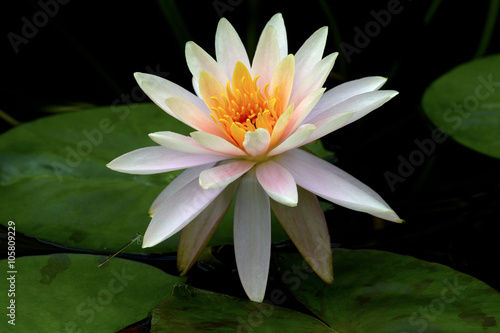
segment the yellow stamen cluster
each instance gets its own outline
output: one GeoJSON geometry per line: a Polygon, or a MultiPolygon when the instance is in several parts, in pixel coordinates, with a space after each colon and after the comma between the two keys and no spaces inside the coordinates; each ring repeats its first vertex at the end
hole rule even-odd
{"type": "Polygon", "coordinates": [[[241,62],[238,62],[235,67],[231,86],[229,81],[227,82],[225,94],[221,92],[220,96],[212,96],[211,99],[215,102],[211,108],[212,113],[210,115],[214,121],[235,144],[243,148],[243,142],[247,131],[254,131],[259,128],[264,128],[271,134],[276,123],[283,111],[281,100],[279,94],[279,85],[277,85],[271,95],[269,93],[269,82],[265,85],[262,93],[261,88],[257,86],[257,81],[260,76],[256,76],[253,80],[248,70],[241,62]]]}

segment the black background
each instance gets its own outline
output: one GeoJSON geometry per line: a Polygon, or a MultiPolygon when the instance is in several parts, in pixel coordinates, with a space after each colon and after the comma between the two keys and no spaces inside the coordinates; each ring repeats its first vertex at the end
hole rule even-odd
{"type": "MultiPolygon", "coordinates": [[[[350,61],[341,53],[326,86],[330,88],[345,81],[372,75],[384,76],[390,78],[384,88],[398,90],[400,94],[381,108],[362,119],[324,138],[324,145],[337,154],[333,162],[377,191],[407,223],[402,225],[375,220],[371,216],[338,207],[326,212],[333,242],[350,249],[367,248],[385,250],[445,264],[479,278],[498,290],[500,286],[498,269],[500,253],[499,237],[500,161],[473,151],[449,139],[436,145],[435,151],[402,182],[395,183],[393,192],[383,175],[388,171],[397,174],[401,156],[406,159],[417,147],[414,141],[429,138],[434,127],[421,110],[421,99],[426,87],[434,80],[457,65],[473,59],[477,54],[489,7],[489,2],[419,1],[406,0],[399,3],[400,11],[358,52],[350,55],[350,61]],[[434,4],[439,4],[433,15],[428,14],[434,4]]],[[[288,35],[290,53],[294,53],[315,30],[327,24],[330,28],[325,54],[340,50],[340,44],[355,46],[355,27],[364,30],[367,23],[374,21],[373,13],[387,8],[389,1],[253,1],[249,0],[231,1],[230,9],[214,8],[214,1],[114,1],[98,2],[73,0],[59,6],[56,13],[25,43],[19,44],[17,53],[8,37],[14,33],[21,37],[25,18],[29,21],[42,10],[38,1],[17,1],[2,4],[1,69],[0,109],[22,123],[58,112],[67,112],[97,105],[109,105],[118,100],[126,104],[128,95],[136,86],[132,73],[152,70],[191,90],[191,76],[184,59],[184,44],[191,39],[214,56],[215,29],[221,12],[234,25],[251,53],[265,23],[277,12],[283,13],[288,35]]],[[[497,25],[489,44],[481,55],[499,53],[499,29],[497,25]]],[[[13,125],[0,118],[0,132],[8,130],[13,125]]],[[[25,253],[37,253],[35,248],[25,253]]]]}

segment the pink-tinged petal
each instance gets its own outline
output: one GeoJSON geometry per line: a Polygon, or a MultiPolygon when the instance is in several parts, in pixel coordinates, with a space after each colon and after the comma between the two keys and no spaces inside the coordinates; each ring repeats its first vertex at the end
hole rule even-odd
{"type": "Polygon", "coordinates": [[[214,166],[216,163],[210,163],[205,165],[204,165],[186,169],[173,180],[157,197],[152,204],[149,210],[149,214],[152,218],[156,212],[161,205],[168,200],[193,180],[198,179],[201,172],[214,166]]]}
{"type": "Polygon", "coordinates": [[[217,62],[219,63],[225,72],[228,78],[232,77],[237,60],[241,62],[248,68],[250,68],[250,62],[245,48],[239,36],[227,19],[223,18],[219,21],[215,38],[215,50],[217,62]]]}
{"type": "Polygon", "coordinates": [[[269,196],[272,199],[284,205],[291,207],[297,206],[298,198],[297,187],[294,178],[288,170],[279,164],[271,160],[260,164],[256,168],[256,176],[260,184],[269,196]]]}
{"type": "Polygon", "coordinates": [[[299,104],[303,99],[314,91],[322,87],[333,67],[336,59],[338,55],[337,51],[336,53],[331,54],[324,58],[315,65],[293,91],[293,93],[290,98],[290,101],[299,104]]]}
{"type": "Polygon", "coordinates": [[[166,105],[177,115],[178,119],[187,125],[197,130],[217,135],[221,135],[221,130],[215,123],[205,110],[202,110],[198,108],[193,104],[181,98],[173,97],[165,101],[166,105]]]}
{"type": "Polygon", "coordinates": [[[206,170],[200,173],[199,181],[199,185],[204,189],[210,189],[217,188],[222,186],[226,186],[243,175],[255,165],[255,162],[252,162],[240,160],[226,163],[217,166],[206,170]]]}
{"type": "Polygon", "coordinates": [[[182,135],[174,132],[166,131],[151,133],[150,132],[149,136],[152,140],[161,145],[167,148],[174,150],[188,153],[192,154],[211,155],[229,155],[223,153],[211,150],[204,147],[198,143],[191,137],[182,135]]]}
{"type": "Polygon", "coordinates": [[[299,127],[296,131],[281,143],[275,148],[269,152],[268,156],[274,156],[303,145],[310,140],[308,140],[313,133],[315,132],[316,128],[313,124],[304,124],[299,127]]]}
{"type": "Polygon", "coordinates": [[[200,74],[203,70],[213,75],[220,83],[224,84],[228,81],[228,77],[221,66],[205,51],[195,43],[191,41],[186,42],[185,53],[187,64],[193,76],[197,80],[199,80],[200,74]]]}
{"type": "Polygon", "coordinates": [[[276,13],[270,20],[266,25],[264,29],[268,26],[273,26],[276,32],[277,36],[277,40],[279,45],[280,55],[280,60],[284,58],[284,57],[288,55],[288,50],[287,37],[286,30],[283,18],[281,13],[276,13]]]}
{"type": "Polygon", "coordinates": [[[134,77],[141,88],[153,102],[174,118],[179,119],[177,115],[166,105],[165,100],[172,97],[179,97],[188,101],[200,109],[206,109],[207,113],[208,110],[202,100],[187,90],[163,78],[154,75],[142,73],[134,73],[134,77]]]}
{"type": "Polygon", "coordinates": [[[268,150],[270,143],[270,135],[268,131],[263,128],[259,128],[252,132],[248,131],[245,135],[245,139],[243,145],[248,154],[252,156],[260,156],[264,154],[268,150]]]}
{"type": "Polygon", "coordinates": [[[267,194],[262,188],[255,176],[255,172],[250,172],[240,179],[240,184],[236,198],[234,217],[234,245],[236,261],[239,276],[246,293],[252,301],[261,302],[264,296],[269,272],[271,240],[271,228],[270,205],[269,198],[267,194]]]}
{"type": "Polygon", "coordinates": [[[363,212],[391,221],[398,222],[403,222],[378,194],[370,188],[344,171],[333,165],[309,153],[299,149],[295,149],[286,152],[276,157],[275,161],[289,170],[293,176],[297,184],[307,190],[327,200],[350,209],[363,212]]]}
{"type": "Polygon", "coordinates": [[[183,169],[219,161],[227,159],[227,156],[190,154],[169,149],[162,146],[141,148],[122,155],[107,164],[107,167],[113,170],[125,173],[136,174],[154,174],[183,169]]]}
{"type": "Polygon", "coordinates": [[[294,105],[292,102],[292,104],[288,106],[287,110],[280,116],[275,125],[272,132],[271,137],[270,146],[272,147],[276,145],[282,138],[284,133],[288,126],[290,121],[295,113],[294,110],[294,105]]]}
{"type": "Polygon", "coordinates": [[[181,275],[185,275],[194,263],[199,255],[206,246],[229,207],[233,198],[237,183],[235,182],[227,187],[224,191],[213,200],[211,204],[194,219],[182,229],[179,240],[177,256],[177,268],[181,275]]]}
{"type": "Polygon", "coordinates": [[[224,189],[224,187],[211,190],[202,190],[196,178],[174,194],[170,199],[163,202],[156,211],[145,233],[142,248],[154,246],[175,234],[190,222],[204,210],[224,189]]]}
{"type": "Polygon", "coordinates": [[[309,114],[315,106],[321,99],[326,88],[322,88],[317,90],[316,90],[306,97],[301,102],[294,111],[291,118],[287,128],[283,133],[283,137],[287,137],[291,133],[297,129],[297,127],[304,123],[304,120],[309,114]]]}
{"type": "Polygon", "coordinates": [[[189,134],[197,143],[206,148],[215,151],[225,154],[233,156],[245,156],[247,155],[242,149],[227,141],[227,140],[215,135],[203,132],[193,132],[189,134]]]}
{"type": "Polygon", "coordinates": [[[298,187],[298,203],[297,207],[290,208],[275,201],[271,201],[271,207],[283,227],[299,251],[314,271],[327,283],[331,284],[333,281],[333,263],[330,239],[327,225],[324,214],[316,196],[300,187],[298,187]]]}
{"type": "MultiPolygon", "coordinates": [[[[309,37],[295,54],[296,70],[294,81],[298,83],[302,82],[302,81],[312,69],[322,58],[326,42],[328,31],[328,27],[323,27],[318,30],[309,37]]],[[[298,88],[294,85],[294,89],[298,88]]]]}
{"type": "Polygon", "coordinates": [[[281,60],[273,74],[269,87],[269,91],[274,93],[275,89],[278,88],[278,93],[282,103],[283,107],[287,107],[290,104],[289,101],[292,90],[294,79],[295,65],[295,61],[294,56],[290,54],[281,60]]]}
{"type": "Polygon", "coordinates": [[[352,97],[324,111],[320,114],[310,119],[308,122],[315,124],[326,121],[325,119],[337,114],[354,111],[356,113],[342,126],[344,126],[357,120],[374,110],[378,108],[397,95],[398,91],[388,90],[379,90],[365,93],[352,97]]]}
{"type": "Polygon", "coordinates": [[[369,92],[378,90],[383,86],[387,79],[379,76],[372,77],[367,77],[347,82],[339,85],[327,91],[308,117],[306,118],[305,122],[315,117],[336,105],[352,97],[369,92]]]}
{"type": "Polygon", "coordinates": [[[263,31],[260,37],[255,53],[250,71],[253,78],[260,74],[260,78],[257,81],[258,86],[262,88],[268,83],[270,82],[273,74],[280,61],[280,51],[275,28],[272,26],[268,26],[263,31]]]}
{"type": "Polygon", "coordinates": [[[303,143],[303,145],[310,143],[338,129],[346,124],[356,112],[344,112],[346,113],[335,114],[330,117],[314,123],[316,129],[303,143]]]}

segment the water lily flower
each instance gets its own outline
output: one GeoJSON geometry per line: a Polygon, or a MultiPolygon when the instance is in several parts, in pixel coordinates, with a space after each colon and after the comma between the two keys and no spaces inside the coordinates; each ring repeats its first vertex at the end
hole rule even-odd
{"type": "Polygon", "coordinates": [[[288,54],[286,30],[281,14],[275,14],[263,29],[252,63],[234,27],[223,17],[219,22],[215,37],[215,59],[193,42],[188,42],[185,49],[187,64],[193,76],[194,94],[168,80],[150,74],[136,73],[135,77],[142,90],[165,112],[194,129],[189,137],[169,131],[148,134],[159,146],[141,148],[120,156],[108,164],[110,169],[131,174],[151,174],[185,169],[155,200],[150,209],[151,221],[144,236],[143,247],[154,246],[182,230],[178,250],[178,267],[182,275],[186,273],[209,240],[234,198],[235,202],[234,221],[234,245],[237,268],[243,288],[251,300],[261,302],[264,297],[269,268],[271,245],[271,208],[298,249],[315,272],[327,283],[333,283],[332,255],[326,221],[317,196],[336,204],[394,222],[402,221],[377,193],[339,168],[300,148],[362,117],[397,95],[397,91],[379,90],[387,79],[380,77],[367,77],[339,85],[325,92],[323,85],[333,66],[338,53],[323,56],[327,35],[327,27],[319,29],[309,37],[295,55],[288,54]]]}

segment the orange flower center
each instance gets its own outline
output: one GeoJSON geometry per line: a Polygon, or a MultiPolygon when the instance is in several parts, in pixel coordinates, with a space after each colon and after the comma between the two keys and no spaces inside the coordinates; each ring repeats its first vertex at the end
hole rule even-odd
{"type": "Polygon", "coordinates": [[[226,85],[225,93],[221,93],[220,96],[211,96],[210,98],[213,102],[210,108],[212,112],[210,115],[214,121],[223,131],[233,143],[243,148],[243,143],[247,131],[254,131],[259,128],[265,128],[271,135],[277,121],[283,112],[283,107],[279,92],[279,84],[275,87],[273,92],[269,93],[269,83],[265,84],[263,91],[257,85],[258,76],[252,79],[251,75],[245,65],[237,61],[232,79],[232,84],[228,81],[226,85]]]}

